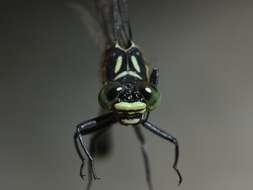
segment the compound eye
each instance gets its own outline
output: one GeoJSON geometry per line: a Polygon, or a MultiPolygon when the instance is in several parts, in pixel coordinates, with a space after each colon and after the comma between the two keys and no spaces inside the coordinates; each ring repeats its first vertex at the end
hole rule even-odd
{"type": "Polygon", "coordinates": [[[149,109],[149,110],[153,110],[159,105],[161,97],[160,98],[160,94],[157,88],[156,87],[149,84],[143,84],[141,85],[140,86],[140,91],[149,109]]]}
{"type": "Polygon", "coordinates": [[[105,109],[111,110],[113,106],[118,100],[119,95],[123,89],[120,83],[116,82],[111,82],[107,84],[101,89],[101,90],[98,97],[99,102],[101,106],[105,109]]]}

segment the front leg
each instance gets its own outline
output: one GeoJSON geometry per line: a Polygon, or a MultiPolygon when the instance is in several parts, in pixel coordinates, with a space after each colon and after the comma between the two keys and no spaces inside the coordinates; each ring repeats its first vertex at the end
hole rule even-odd
{"type": "Polygon", "coordinates": [[[93,164],[93,158],[87,148],[86,144],[83,139],[83,136],[91,133],[104,128],[108,126],[110,126],[110,124],[115,123],[117,120],[116,114],[113,112],[110,113],[106,114],[103,115],[87,121],[85,121],[77,125],[75,134],[74,135],[74,139],[75,147],[80,158],[82,162],[80,169],[80,175],[82,179],[84,175],[83,176],[82,170],[83,172],[84,160],[85,160],[83,154],[82,154],[79,146],[78,145],[78,140],[82,148],[89,160],[92,167],[92,174],[95,180],[97,178],[93,164]]]}
{"type": "MultiPolygon", "coordinates": [[[[95,135],[91,137],[90,141],[89,150],[90,150],[92,155],[94,155],[95,151],[95,146],[97,142],[97,140],[101,137],[107,132],[108,132],[108,131],[111,126],[110,124],[108,127],[107,125],[107,127],[103,129],[98,131],[95,135]]],[[[93,168],[92,163],[89,159],[88,162],[88,182],[86,188],[86,190],[90,190],[93,180],[93,170],[92,172],[93,168]]]]}
{"type": "Polygon", "coordinates": [[[178,143],[176,138],[164,131],[158,128],[151,123],[147,121],[144,124],[143,122],[143,127],[144,127],[149,130],[153,133],[166,140],[174,144],[175,148],[175,158],[173,166],[173,168],[176,172],[179,178],[179,180],[178,184],[179,186],[182,182],[182,177],[180,172],[177,167],[178,160],[179,156],[179,148],[178,143]]]}

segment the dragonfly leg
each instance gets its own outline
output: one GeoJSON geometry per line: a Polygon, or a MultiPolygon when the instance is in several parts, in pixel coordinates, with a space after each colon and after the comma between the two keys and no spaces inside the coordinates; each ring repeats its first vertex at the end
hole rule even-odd
{"type": "MultiPolygon", "coordinates": [[[[80,169],[80,175],[83,179],[84,174],[83,173],[84,162],[85,160],[83,155],[82,155],[78,145],[78,140],[80,144],[82,148],[82,149],[85,153],[85,154],[88,158],[88,159],[92,164],[93,166],[93,158],[90,153],[88,149],[87,148],[86,144],[83,139],[83,135],[81,134],[84,133],[87,126],[89,128],[95,127],[95,123],[94,122],[90,122],[85,125],[83,125],[79,127],[77,127],[77,130],[75,134],[75,146],[77,149],[77,151],[82,162],[80,169]],[[82,133],[81,133],[81,129],[82,131],[82,133]]],[[[94,175],[95,173],[95,171],[93,171],[94,175]]],[[[94,178],[96,178],[95,174],[94,176],[94,178]]]]}
{"type": "Polygon", "coordinates": [[[116,122],[116,118],[114,113],[112,112],[113,113],[106,114],[98,117],[81,123],[77,125],[75,134],[74,135],[74,139],[75,147],[80,158],[82,162],[80,169],[80,175],[83,180],[84,173],[83,175],[84,160],[85,162],[84,156],[81,151],[79,146],[78,145],[78,141],[81,146],[81,147],[85,154],[87,156],[90,163],[92,176],[94,179],[98,179],[98,177],[96,176],[94,167],[93,162],[93,158],[88,149],[87,148],[86,144],[83,139],[83,136],[99,130],[104,128],[113,123],[116,122]]]}
{"type": "MultiPolygon", "coordinates": [[[[90,144],[89,148],[91,152],[91,154],[94,154],[96,151],[96,146],[97,140],[104,135],[106,135],[104,134],[109,131],[107,130],[111,127],[109,126],[107,127],[106,128],[99,131],[93,136],[91,137],[90,144]]],[[[86,190],[89,190],[92,184],[93,178],[93,174],[94,174],[93,170],[93,166],[91,161],[89,159],[88,161],[88,182],[86,190]]]]}
{"type": "Polygon", "coordinates": [[[182,177],[180,172],[177,167],[177,165],[179,157],[179,146],[176,138],[174,137],[170,134],[158,128],[151,123],[147,121],[148,122],[143,123],[143,127],[144,127],[153,133],[166,140],[174,144],[175,148],[175,157],[173,165],[173,168],[176,172],[179,178],[179,180],[178,184],[179,186],[182,182],[182,177]]]}
{"type": "Polygon", "coordinates": [[[153,184],[152,184],[150,168],[149,160],[148,156],[147,151],[146,141],[141,129],[139,125],[135,125],[137,126],[134,126],[135,132],[138,139],[140,141],[142,154],[144,162],[145,171],[146,175],[146,180],[148,184],[149,190],[153,190],[153,184]]]}

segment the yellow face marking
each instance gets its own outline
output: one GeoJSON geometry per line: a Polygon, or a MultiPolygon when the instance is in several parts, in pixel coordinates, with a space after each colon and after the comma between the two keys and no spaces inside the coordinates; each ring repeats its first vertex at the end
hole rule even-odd
{"type": "Polygon", "coordinates": [[[142,102],[130,102],[132,103],[126,102],[118,102],[120,103],[116,103],[114,106],[114,107],[116,110],[129,111],[142,110],[146,109],[146,104],[142,102]]]}
{"type": "Polygon", "coordinates": [[[140,72],[140,67],[137,60],[135,56],[132,55],[131,58],[132,63],[137,72],[140,72]]]}
{"type": "Polygon", "coordinates": [[[121,119],[122,123],[130,125],[134,124],[138,124],[140,121],[140,119],[122,119],[122,121],[121,119]]]}
{"type": "Polygon", "coordinates": [[[117,73],[118,73],[122,65],[123,57],[121,56],[120,55],[117,59],[116,64],[114,70],[115,75],[117,73]]]}
{"type": "Polygon", "coordinates": [[[133,111],[127,113],[130,115],[137,114],[138,113],[142,114],[145,113],[146,109],[145,109],[138,111],[133,111]]]}

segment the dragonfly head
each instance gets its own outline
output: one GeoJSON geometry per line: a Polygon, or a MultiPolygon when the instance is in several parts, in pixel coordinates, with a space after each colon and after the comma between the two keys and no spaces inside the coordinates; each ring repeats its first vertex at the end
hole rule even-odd
{"type": "Polygon", "coordinates": [[[133,125],[138,124],[146,120],[148,116],[148,113],[157,107],[160,101],[160,94],[156,87],[146,82],[130,83],[121,83],[117,81],[106,83],[99,93],[99,103],[104,109],[116,111],[120,117],[120,122],[125,125],[133,125]]]}

